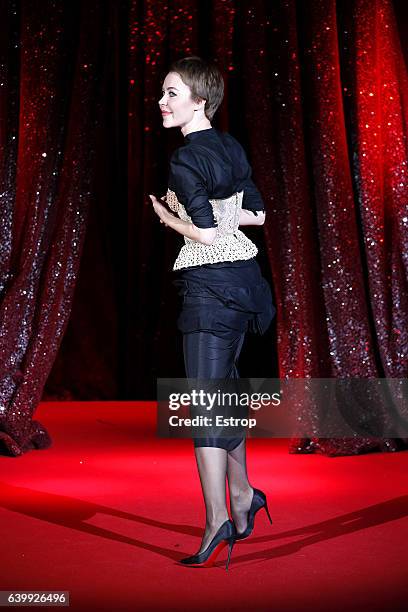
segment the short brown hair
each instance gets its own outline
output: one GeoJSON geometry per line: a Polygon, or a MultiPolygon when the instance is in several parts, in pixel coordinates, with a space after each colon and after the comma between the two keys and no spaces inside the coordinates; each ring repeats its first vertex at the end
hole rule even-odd
{"type": "Polygon", "coordinates": [[[197,56],[189,56],[174,61],[171,65],[169,71],[178,73],[183,81],[191,90],[191,96],[194,101],[198,102],[200,98],[206,100],[204,111],[208,119],[211,120],[222,102],[224,95],[224,81],[220,70],[214,63],[206,61],[197,56]]]}

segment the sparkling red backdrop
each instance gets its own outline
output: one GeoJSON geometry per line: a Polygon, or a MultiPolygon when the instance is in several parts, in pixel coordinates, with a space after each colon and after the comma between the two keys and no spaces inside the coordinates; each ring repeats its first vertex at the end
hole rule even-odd
{"type": "MultiPolygon", "coordinates": [[[[31,418],[39,399],[154,399],[156,377],[184,376],[181,340],[175,326],[179,303],[171,281],[172,262],[180,245],[180,237],[158,223],[146,194],[166,192],[168,155],[183,142],[180,132],[163,130],[158,104],[162,82],[171,60],[192,53],[215,60],[225,75],[226,97],[212,125],[231,132],[245,146],[268,213],[263,232],[254,227],[246,230],[260,248],[259,262],[273,286],[278,313],[272,329],[261,339],[249,338],[241,362],[241,376],[296,377],[407,377],[408,367],[408,220],[407,153],[408,94],[407,69],[408,12],[404,0],[213,1],[50,1],[38,2],[3,0],[1,21],[0,152],[1,165],[0,310],[1,353],[0,438],[11,452],[50,443],[45,429],[31,418]]],[[[293,441],[292,450],[338,454],[380,448],[395,450],[405,446],[404,441],[314,441],[293,441]]]]}

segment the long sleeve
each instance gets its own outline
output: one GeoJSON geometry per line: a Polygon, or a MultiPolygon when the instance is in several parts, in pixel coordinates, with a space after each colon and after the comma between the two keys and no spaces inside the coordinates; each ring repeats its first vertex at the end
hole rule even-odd
{"type": "Polygon", "coordinates": [[[187,213],[195,226],[202,229],[216,227],[217,225],[209,199],[204,167],[205,161],[190,148],[185,148],[181,147],[174,152],[170,161],[169,186],[176,194],[178,200],[184,207],[187,213]]]}
{"type": "Polygon", "coordinates": [[[245,181],[243,185],[244,192],[242,208],[254,212],[255,215],[257,211],[264,211],[265,209],[261,194],[250,177],[248,177],[245,181]]]}
{"type": "Polygon", "coordinates": [[[242,178],[240,182],[239,189],[244,191],[242,207],[244,209],[253,211],[256,216],[258,211],[265,211],[265,206],[262,197],[258,189],[252,179],[252,169],[248,161],[245,151],[240,143],[235,138],[228,134],[228,138],[233,142],[239,167],[239,173],[242,178]]]}

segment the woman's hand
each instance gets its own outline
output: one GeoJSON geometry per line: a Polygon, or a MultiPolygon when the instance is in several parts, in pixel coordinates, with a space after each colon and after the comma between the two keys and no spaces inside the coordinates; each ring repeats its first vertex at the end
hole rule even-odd
{"type": "Polygon", "coordinates": [[[149,194],[155,213],[159,216],[160,222],[165,224],[165,226],[168,226],[168,221],[172,218],[176,218],[154,195],[149,194]]]}
{"type": "Polygon", "coordinates": [[[201,229],[197,227],[190,221],[184,220],[173,214],[153,195],[149,194],[154,210],[160,219],[160,222],[173,229],[180,234],[190,239],[210,246],[216,238],[217,228],[211,228],[201,229]]]}
{"type": "Polygon", "coordinates": [[[252,210],[241,209],[240,214],[239,225],[242,226],[253,225],[260,226],[265,223],[265,211],[256,211],[256,215],[252,210]]]}

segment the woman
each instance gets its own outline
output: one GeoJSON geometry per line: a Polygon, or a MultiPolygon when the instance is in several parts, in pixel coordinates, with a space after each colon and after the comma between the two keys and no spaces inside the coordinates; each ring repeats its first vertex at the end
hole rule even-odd
{"type": "MultiPolygon", "coordinates": [[[[263,225],[265,218],[263,201],[251,178],[251,169],[241,145],[230,135],[212,128],[211,121],[223,98],[224,86],[222,75],[217,67],[195,56],[174,61],[163,83],[162,96],[159,102],[165,128],[179,127],[184,137],[184,145],[174,152],[170,161],[169,188],[164,199],[177,216],[154,196],[150,195],[154,210],[162,223],[184,236],[185,242],[173,267],[179,277],[174,282],[184,297],[183,308],[177,326],[183,334],[184,359],[187,378],[214,379],[238,378],[236,365],[247,330],[262,334],[268,328],[275,313],[269,285],[262,276],[255,258],[257,247],[238,229],[238,225],[263,225]]],[[[264,493],[250,485],[247,474],[245,436],[226,437],[210,435],[194,439],[195,454],[206,508],[206,524],[200,548],[196,554],[181,560],[184,565],[196,566],[211,566],[222,547],[229,545],[227,569],[234,541],[249,537],[252,531],[256,512],[264,506],[270,518],[264,493]],[[226,475],[228,479],[232,522],[229,518],[226,504],[226,475]]]]}

